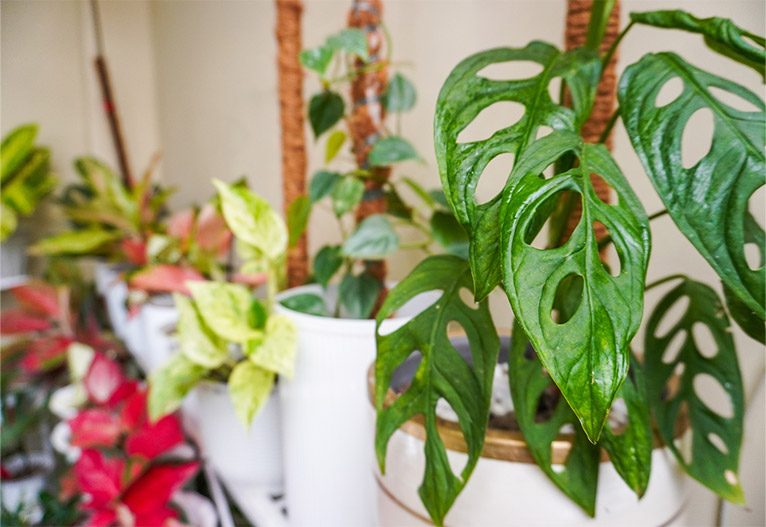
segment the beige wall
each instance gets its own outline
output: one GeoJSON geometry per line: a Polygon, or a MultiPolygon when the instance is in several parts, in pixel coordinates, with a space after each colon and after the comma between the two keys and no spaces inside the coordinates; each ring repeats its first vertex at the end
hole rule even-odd
{"type": "MultiPolygon", "coordinates": [[[[162,177],[166,183],[180,187],[171,204],[178,207],[206,199],[212,194],[211,177],[232,180],[246,174],[252,187],[277,206],[281,205],[279,135],[276,82],[273,2],[266,0],[232,1],[102,1],[107,50],[134,170],[141,169],[154,149],[163,149],[162,177]]],[[[20,122],[35,120],[42,123],[41,140],[53,147],[56,166],[63,174],[71,176],[69,163],[75,155],[92,152],[114,159],[98,99],[90,58],[93,47],[87,3],[67,0],[18,2],[5,0],[1,6],[2,55],[0,125],[3,133],[20,122]]],[[[393,58],[418,89],[418,106],[403,118],[404,132],[425,159],[426,164],[404,164],[396,174],[412,176],[430,188],[439,185],[431,139],[433,110],[440,85],[455,64],[469,54],[492,46],[519,46],[534,38],[561,45],[565,4],[564,0],[387,0],[385,18],[394,40],[393,58]]],[[[763,88],[756,74],[706,50],[698,36],[639,27],[630,32],[621,49],[620,71],[647,51],[674,50],[695,64],[730,77],[763,95],[763,88]]],[[[712,270],[666,218],[654,223],[650,279],[682,271],[709,283],[718,283],[712,270]]],[[[743,476],[751,513],[730,507],[730,525],[764,525],[764,429],[762,391],[760,409],[750,416],[743,476]]],[[[724,15],[756,33],[764,34],[764,2],[760,0],[673,1],[623,0],[623,19],[629,11],[681,7],[701,16],[724,15]]],[[[345,23],[349,0],[307,0],[304,21],[304,46],[316,46],[345,23]]],[[[649,213],[663,208],[619,125],[613,151],[649,213]]],[[[762,375],[764,351],[735,328],[735,338],[741,350],[742,371],[749,393],[762,375]]],[[[712,524],[715,501],[710,493],[696,489],[690,511],[692,524],[712,524]]],[[[311,247],[336,238],[332,217],[320,209],[311,220],[311,247]]],[[[393,278],[401,278],[418,258],[417,253],[398,256],[393,264],[393,278]]],[[[507,302],[500,293],[492,300],[498,326],[509,326],[507,302]]],[[[323,147],[307,134],[311,155],[311,172],[321,167],[323,147]]],[[[499,188],[505,173],[488,174],[481,187],[499,188]]],[[[763,190],[754,202],[762,225],[765,208],[763,190]]],[[[306,82],[306,96],[319,88],[311,77],[306,82]]],[[[647,311],[658,296],[651,294],[647,311]]]]}

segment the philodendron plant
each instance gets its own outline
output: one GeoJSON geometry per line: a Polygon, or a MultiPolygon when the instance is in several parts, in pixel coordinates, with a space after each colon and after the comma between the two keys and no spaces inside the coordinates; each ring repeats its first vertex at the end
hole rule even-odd
{"type": "Polygon", "coordinates": [[[186,281],[191,298],[175,292],[175,305],[179,312],[177,334],[180,350],[150,376],[149,412],[153,420],[176,410],[186,394],[200,382],[205,380],[226,382],[237,417],[247,427],[271,393],[276,374],[292,376],[297,340],[296,329],[288,317],[273,313],[274,297],[282,280],[288,235],[284,222],[267,202],[246,188],[214,181],[219,191],[223,213],[228,226],[234,234],[244,273],[266,273],[266,298],[258,299],[248,287],[242,284],[214,281],[186,281]]]}
{"type": "MultiPolygon", "coordinates": [[[[354,104],[347,104],[340,93],[356,76],[371,73],[389,64],[390,58],[383,62],[370,63],[367,38],[361,29],[349,28],[329,37],[323,46],[303,51],[300,56],[303,66],[318,75],[323,89],[309,100],[309,119],[316,140],[328,133],[324,158],[325,167],[314,174],[310,182],[308,195],[298,197],[290,206],[287,215],[291,245],[296,243],[306,228],[313,207],[328,205],[338,222],[341,243],[322,246],[313,260],[313,278],[325,289],[335,276],[340,276],[337,305],[328,308],[322,298],[313,294],[294,295],[283,302],[292,309],[321,316],[341,316],[341,307],[345,308],[345,314],[353,318],[366,318],[371,315],[383,285],[371,274],[364,264],[386,259],[399,249],[418,249],[428,252],[435,243],[449,253],[464,254],[467,250],[467,237],[450,210],[441,190],[427,191],[413,179],[407,176],[383,177],[380,171],[406,161],[420,161],[419,156],[412,145],[396,133],[375,134],[376,138],[360,166],[360,159],[345,155],[344,145],[348,145],[354,104]],[[359,208],[368,197],[385,199],[384,212],[360,219],[359,208]],[[365,195],[365,183],[374,178],[383,186],[365,195]],[[400,234],[408,231],[417,233],[417,241],[401,243],[400,234]],[[408,193],[418,198],[410,204],[402,197],[408,193]],[[354,67],[355,59],[366,64],[360,69],[354,67]]],[[[416,99],[415,87],[398,71],[389,81],[383,100],[383,111],[397,116],[397,130],[401,128],[401,114],[413,109],[416,99]]],[[[352,146],[346,150],[351,154],[357,154],[352,146]]]]}
{"type": "Polygon", "coordinates": [[[419,292],[441,290],[441,298],[398,330],[379,337],[376,367],[377,457],[384,470],[387,442],[398,427],[416,414],[424,414],[426,467],[419,493],[434,522],[439,525],[468,480],[482,452],[490,408],[494,367],[498,358],[499,343],[487,305],[487,294],[500,285],[505,291],[515,317],[509,361],[510,386],[517,421],[533,458],[553,482],[590,515],[594,514],[601,448],[606,450],[618,473],[640,498],[646,489],[650,476],[653,426],[688,474],[733,503],[745,500],[737,476],[743,429],[743,388],[730,326],[730,316],[752,337],[764,342],[764,231],[748,210],[748,199],[766,183],[764,160],[764,103],[758,96],[734,82],[698,68],[672,52],[650,53],[626,68],[618,84],[619,107],[604,135],[618,118],[672,220],[721,278],[726,305],[711,287],[683,275],[644,285],[650,251],[650,218],[605,144],[585,142],[579,130],[591,113],[599,79],[617,44],[637,24],[701,34],[710,49],[764,74],[764,39],[743,30],[724,18],[699,19],[681,11],[638,12],[605,55],[598,53],[614,1],[594,2],[585,46],[565,53],[538,40],[520,49],[500,48],[478,53],[457,64],[440,91],[435,114],[435,148],[445,194],[470,240],[468,261],[452,256],[431,256],[390,292],[377,317],[378,325],[419,292]],[[461,142],[457,136],[484,110],[506,100],[524,105],[524,116],[484,140],[461,142]],[[437,430],[436,404],[443,397],[457,414],[469,458],[459,475],[452,470],[437,430]],[[685,165],[681,150],[682,134],[692,115],[701,110],[712,112],[714,127],[710,149],[695,165],[685,165]],[[486,203],[478,204],[473,193],[484,170],[493,157],[512,153],[515,162],[502,191],[486,203]],[[423,356],[412,382],[389,407],[384,403],[393,372],[415,349],[423,356]],[[484,77],[488,66],[530,60],[542,69],[537,75],[517,81],[484,77]],[[630,351],[641,322],[646,289],[674,282],[649,317],[642,350],[630,351]],[[566,422],[575,427],[571,451],[563,467],[552,467],[551,444],[566,422]],[[699,394],[701,380],[719,384],[729,398],[729,412],[712,409],[699,394]],[[451,321],[461,325],[471,345],[472,367],[451,347],[446,328],[451,321]],[[681,417],[689,421],[691,446],[686,456],[673,440],[681,417]],[[601,176],[616,196],[615,204],[604,203],[594,191],[591,175],[601,176]],[[536,415],[541,394],[560,393],[551,417],[536,415]],[[628,418],[619,429],[607,417],[616,400],[624,402],[628,418]],[[548,84],[560,77],[572,104],[551,98],[548,84]],[[575,202],[581,204],[582,217],[567,239],[566,226],[575,202]],[[681,85],[672,101],[658,100],[658,95],[668,83],[681,85]],[[610,266],[600,260],[600,251],[612,244],[618,257],[610,266]],[[749,262],[744,253],[747,244],[757,247],[758,262],[749,262]],[[541,247],[534,241],[547,222],[548,243],[541,247]],[[708,330],[712,351],[699,339],[698,326],[708,330]],[[470,289],[476,303],[461,300],[460,289],[470,289]],[[610,234],[598,237],[593,224],[604,225],[610,234]],[[730,105],[730,98],[740,98],[749,110],[730,105]],[[674,322],[673,307],[683,310],[674,322]]]}

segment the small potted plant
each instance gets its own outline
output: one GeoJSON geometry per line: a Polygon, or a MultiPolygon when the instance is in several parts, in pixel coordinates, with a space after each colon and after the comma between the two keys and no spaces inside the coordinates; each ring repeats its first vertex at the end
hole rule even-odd
{"type": "MultiPolygon", "coordinates": [[[[350,27],[328,37],[323,45],[301,52],[302,65],[318,76],[323,88],[308,103],[309,120],[316,139],[325,138],[325,167],[312,175],[307,196],[301,196],[290,205],[287,216],[291,243],[298,241],[314,209],[328,208],[337,220],[341,241],[321,247],[313,261],[313,284],[290,289],[280,295],[277,311],[291,317],[299,331],[294,380],[280,381],[285,439],[286,496],[291,519],[297,524],[362,525],[373,521],[375,504],[374,480],[368,470],[370,433],[365,427],[347,426],[367,419],[364,374],[375,353],[374,316],[387,292],[386,260],[402,248],[430,253],[438,244],[451,253],[466,254],[467,236],[450,211],[442,192],[429,192],[411,178],[392,173],[392,165],[420,160],[411,144],[385,126],[387,114],[397,117],[414,107],[416,96],[414,86],[399,72],[388,78],[389,59],[379,13],[356,10],[350,15],[350,27]],[[404,200],[407,194],[415,196],[414,204],[404,200]]],[[[404,308],[387,324],[400,325],[409,312],[404,308]]]]}
{"type": "Polygon", "coordinates": [[[265,496],[281,494],[283,482],[281,451],[279,402],[273,392],[277,374],[292,377],[296,338],[295,327],[288,317],[273,312],[274,299],[284,274],[283,269],[287,244],[287,230],[283,221],[267,202],[244,187],[214,181],[219,191],[223,215],[236,240],[237,252],[242,261],[241,273],[265,277],[265,298],[258,299],[246,284],[211,280],[185,282],[191,297],[174,292],[175,306],[179,314],[177,328],[178,352],[150,375],[149,413],[154,420],[177,409],[190,391],[196,387],[196,434],[213,466],[242,510],[254,523],[272,515],[272,511],[264,509],[265,496]]]}
{"type": "Polygon", "coordinates": [[[499,48],[478,53],[459,63],[444,83],[437,103],[434,140],[445,195],[471,240],[468,261],[452,256],[430,256],[391,292],[378,314],[378,351],[374,369],[374,399],[377,412],[376,451],[388,500],[438,524],[501,523],[586,525],[595,520],[610,523],[631,519],[648,526],[670,522],[682,507],[674,464],[730,502],[744,502],[737,475],[743,423],[743,389],[729,319],[762,343],[764,339],[764,231],[748,210],[748,200],[766,181],[764,158],[764,103],[759,97],[732,81],[700,69],[673,53],[648,54],[625,69],[618,86],[619,107],[597,144],[583,140],[579,130],[590,114],[600,76],[622,38],[637,24],[687,31],[701,35],[710,48],[764,74],[764,40],[721,18],[700,19],[679,10],[630,14],[630,23],[605,54],[598,53],[614,1],[593,2],[586,46],[565,52],[538,41],[521,48],[499,48]],[[711,287],[685,276],[673,276],[644,285],[651,250],[649,218],[603,141],[619,118],[666,209],[653,217],[667,214],[722,279],[725,301],[711,287]],[[488,426],[500,342],[485,297],[499,285],[504,289],[515,317],[506,358],[515,425],[512,433],[488,426]],[[524,104],[524,116],[485,139],[464,141],[459,136],[481,112],[501,100],[524,104]],[[695,110],[712,111],[715,125],[710,150],[689,164],[681,153],[682,133],[695,110]],[[476,204],[474,190],[487,164],[502,153],[516,156],[502,192],[486,203],[476,204]],[[440,290],[439,300],[394,332],[380,332],[389,316],[418,293],[440,290]],[[630,349],[641,322],[645,291],[671,285],[647,319],[643,349],[630,349]],[[535,76],[510,80],[487,72],[491,65],[528,60],[540,66],[535,76]],[[726,410],[710,407],[701,380],[719,386],[729,403],[726,410]],[[606,181],[618,199],[607,205],[594,192],[594,174],[606,181]],[[393,382],[396,370],[416,351],[409,377],[393,382]],[[563,80],[562,98],[554,101],[547,87],[557,77],[563,80]],[[571,233],[565,228],[577,202],[583,214],[571,233]],[[600,252],[611,244],[618,255],[609,265],[600,260],[600,252]],[[461,346],[448,336],[452,324],[465,334],[461,346]],[[412,478],[412,466],[426,467],[420,487],[412,478]],[[755,262],[746,259],[745,245],[757,247],[755,262]],[[750,108],[742,111],[727,100],[740,97],[750,108]],[[678,89],[667,99],[659,93],[675,82],[678,89]],[[688,425],[686,448],[677,435],[688,425]],[[530,472],[532,460],[542,472],[530,472]]]}

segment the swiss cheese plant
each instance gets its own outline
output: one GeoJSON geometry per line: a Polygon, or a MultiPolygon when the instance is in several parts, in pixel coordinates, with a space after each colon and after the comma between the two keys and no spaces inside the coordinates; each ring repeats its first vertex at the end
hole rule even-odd
{"type": "Polygon", "coordinates": [[[753,194],[766,183],[764,104],[760,97],[733,81],[704,70],[669,52],[648,54],[625,69],[618,86],[619,106],[601,138],[621,119],[630,141],[666,209],[649,217],[625,175],[604,144],[585,141],[580,128],[590,116],[603,68],[631,27],[639,24],[700,34],[709,48],[764,75],[764,40],[721,18],[699,19],[678,10],[631,14],[629,25],[605,54],[598,52],[613,1],[594,2],[586,46],[566,52],[544,42],[480,52],[458,63],[443,85],[435,108],[434,139],[441,180],[450,207],[469,237],[468,258],[433,256],[422,263],[390,293],[378,316],[378,324],[419,292],[440,289],[442,298],[394,333],[379,335],[376,366],[377,454],[381,469],[385,470],[386,446],[394,430],[414,415],[424,415],[426,468],[419,495],[435,523],[440,524],[467,481],[482,450],[489,415],[492,375],[499,348],[486,298],[498,286],[505,291],[515,318],[509,362],[510,386],[518,425],[536,462],[552,481],[587,513],[594,515],[601,448],[605,449],[622,479],[640,498],[649,484],[654,427],[688,474],[728,500],[744,501],[737,474],[743,422],[743,389],[731,328],[730,316],[752,337],[764,342],[764,231],[747,208],[753,194]],[[667,214],[721,278],[725,301],[710,287],[685,276],[674,276],[646,286],[651,240],[650,219],[667,214]],[[437,430],[436,404],[442,397],[454,410],[467,445],[468,462],[458,475],[451,468],[437,430]],[[478,115],[500,101],[524,105],[523,116],[482,140],[463,141],[459,136],[478,115]],[[691,167],[683,164],[681,138],[693,114],[702,108],[713,113],[711,149],[691,167]],[[500,193],[481,204],[474,194],[487,164],[503,153],[513,155],[514,164],[500,193]],[[423,355],[413,381],[389,407],[385,398],[393,372],[415,349],[423,355]],[[541,71],[528,79],[504,80],[484,76],[490,65],[535,62],[541,71]],[[649,287],[674,282],[649,317],[642,350],[633,343],[642,321],[644,298],[649,287]],[[574,427],[571,451],[563,467],[552,468],[551,444],[564,425],[574,427]],[[714,410],[699,395],[701,380],[719,383],[729,399],[729,411],[714,410]],[[470,366],[450,344],[445,327],[456,320],[467,333],[473,359],[470,366]],[[554,391],[558,398],[550,419],[537,416],[541,395],[554,391]],[[690,456],[675,444],[680,420],[691,426],[690,456]],[[596,194],[591,176],[597,175],[611,187],[615,203],[606,203],[596,194]],[[670,82],[680,83],[679,94],[671,101],[658,100],[658,93],[670,82]],[[618,430],[607,417],[618,399],[626,418],[618,430]],[[574,203],[583,213],[570,234],[566,229],[574,203]],[[599,257],[610,244],[618,256],[610,265],[599,257]],[[560,97],[552,96],[548,86],[558,77],[563,86],[560,97]],[[471,291],[477,305],[470,305],[457,293],[460,287],[471,291]],[[746,260],[745,245],[757,247],[758,263],[746,260]],[[741,98],[751,107],[745,111],[727,102],[731,96],[741,98]],[[547,222],[549,245],[540,247],[536,240],[547,222]],[[606,226],[609,235],[599,235],[593,224],[606,226]],[[709,343],[700,342],[698,328],[708,335],[709,343]],[[671,312],[686,309],[676,322],[671,312]]]}

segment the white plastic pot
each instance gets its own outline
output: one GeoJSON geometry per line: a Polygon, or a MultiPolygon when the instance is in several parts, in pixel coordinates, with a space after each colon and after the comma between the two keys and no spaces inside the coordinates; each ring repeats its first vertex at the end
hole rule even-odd
{"type": "MultiPolygon", "coordinates": [[[[294,379],[280,378],[279,391],[281,399],[285,457],[286,501],[291,525],[298,527],[364,527],[375,525],[377,516],[376,486],[371,467],[374,459],[373,434],[367,423],[369,411],[366,392],[366,371],[376,352],[375,321],[329,318],[298,313],[278,304],[275,311],[289,316],[298,328],[298,342],[294,379]]],[[[381,331],[386,332],[400,326],[430,301],[422,295],[404,306],[397,316],[385,321],[381,331]]],[[[323,294],[320,286],[303,286],[285,292],[278,296],[279,301],[303,293],[323,294]]],[[[327,306],[334,306],[334,298],[327,298],[327,306]]]]}
{"type": "Polygon", "coordinates": [[[152,297],[142,307],[139,315],[143,342],[141,355],[144,369],[147,374],[152,372],[159,366],[169,359],[175,346],[175,340],[171,333],[175,327],[179,316],[171,295],[157,295],[152,297]]]}
{"type": "Polygon", "coordinates": [[[251,522],[261,527],[280,527],[286,524],[278,505],[270,498],[284,492],[284,477],[282,465],[282,451],[279,399],[274,392],[255,418],[248,431],[236,417],[225,383],[202,383],[195,389],[196,403],[191,407],[196,408],[200,446],[206,459],[212,466],[241,510],[251,522]]]}

